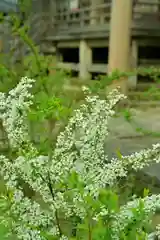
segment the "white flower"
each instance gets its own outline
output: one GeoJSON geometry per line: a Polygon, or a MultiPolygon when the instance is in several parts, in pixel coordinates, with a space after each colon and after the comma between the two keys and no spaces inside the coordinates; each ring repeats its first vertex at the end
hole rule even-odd
{"type": "MultiPolygon", "coordinates": [[[[51,235],[58,236],[62,240],[68,239],[61,231],[59,224],[58,213],[59,211],[63,213],[64,218],[68,219],[72,216],[78,216],[82,219],[87,216],[87,208],[85,199],[89,196],[95,199],[99,194],[101,189],[114,186],[118,178],[126,177],[129,169],[139,170],[153,162],[160,162],[160,144],[153,145],[151,149],[147,149],[118,159],[114,158],[109,161],[108,156],[105,154],[104,147],[105,140],[108,135],[108,123],[115,113],[113,109],[117,102],[126,98],[115,89],[109,94],[105,100],[97,96],[86,96],[86,103],[81,105],[80,109],[76,110],[74,115],[69,121],[64,131],[59,134],[56,145],[52,157],[45,156],[29,157],[20,156],[13,160],[9,159],[0,154],[0,162],[1,166],[0,173],[6,182],[7,189],[12,192],[10,212],[18,221],[13,221],[12,226],[19,239],[24,240],[42,240],[46,238],[41,235],[41,229],[51,235]],[[48,206],[43,208],[40,204],[24,196],[23,192],[19,184],[19,178],[23,179],[33,190],[41,195],[41,200],[48,206]]],[[[0,92],[0,117],[7,132],[11,147],[18,147],[23,142],[29,141],[26,119],[26,113],[32,103],[32,96],[28,91],[31,87],[34,81],[27,78],[23,78],[16,88],[9,92],[8,96],[0,92]]],[[[144,205],[144,221],[148,220],[150,213],[154,213],[160,206],[160,195],[155,195],[142,199],[135,199],[121,207],[119,213],[112,213],[115,217],[112,225],[113,239],[119,239],[119,232],[124,230],[126,225],[131,219],[133,215],[132,210],[134,208],[138,209],[141,200],[144,205]]],[[[108,208],[102,206],[100,212],[92,216],[94,220],[109,214],[108,208]]]]}
{"type": "Polygon", "coordinates": [[[154,214],[158,208],[159,210],[160,208],[160,195],[153,195],[148,197],[146,197],[142,199],[136,199],[132,201],[121,207],[120,212],[115,216],[115,220],[113,224],[113,228],[115,231],[115,236],[117,236],[117,238],[114,238],[118,240],[119,233],[120,231],[123,232],[125,228],[128,224],[133,218],[133,214],[132,210],[135,209],[138,211],[139,211],[139,207],[141,202],[142,203],[144,207],[143,210],[143,218],[140,219],[141,222],[149,222],[150,213],[154,214]]]}
{"type": "Polygon", "coordinates": [[[28,141],[28,131],[26,123],[26,114],[30,107],[32,103],[32,100],[31,102],[33,96],[29,93],[29,89],[33,86],[32,85],[35,81],[35,80],[24,77],[15,88],[8,93],[8,95],[0,92],[0,119],[1,119],[6,132],[7,132],[8,136],[9,144],[10,142],[11,147],[18,148],[24,142],[28,141]]]}

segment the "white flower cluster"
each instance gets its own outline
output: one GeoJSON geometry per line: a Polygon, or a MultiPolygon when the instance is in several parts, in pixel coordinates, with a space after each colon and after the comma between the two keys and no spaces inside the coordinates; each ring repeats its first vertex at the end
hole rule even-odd
{"type": "Polygon", "coordinates": [[[28,133],[27,128],[25,122],[26,118],[26,114],[29,108],[32,103],[32,100],[31,102],[33,96],[31,94],[28,90],[32,88],[32,84],[36,81],[35,80],[27,78],[28,77],[23,77],[17,86],[8,93],[8,95],[0,92],[0,120],[2,120],[4,128],[8,135],[8,139],[10,143],[11,147],[16,147],[16,148],[21,145],[21,143],[28,141],[28,133]]]}
{"type": "Polygon", "coordinates": [[[156,232],[154,233],[158,238],[158,240],[160,239],[160,224],[158,224],[156,228],[156,232]]]}
{"type": "MultiPolygon", "coordinates": [[[[26,159],[22,155],[13,161],[1,155],[0,160],[1,168],[0,175],[3,175],[5,181],[8,188],[13,191],[11,211],[13,215],[19,219],[13,225],[20,240],[41,240],[45,239],[40,230],[43,229],[49,234],[55,235],[59,234],[59,239],[68,239],[61,232],[57,217],[57,211],[63,212],[65,218],[75,215],[83,218],[87,215],[86,204],[86,197],[91,195],[94,199],[99,195],[99,191],[107,186],[112,186],[116,183],[117,177],[126,177],[128,173],[128,169],[131,168],[137,171],[154,161],[159,163],[160,159],[160,144],[153,145],[152,149],[143,150],[137,153],[117,159],[109,160],[104,151],[104,143],[108,133],[108,121],[115,113],[113,109],[117,102],[125,97],[115,89],[108,96],[106,100],[101,99],[97,96],[92,96],[90,93],[86,98],[86,103],[81,106],[80,109],[75,111],[75,115],[70,119],[68,124],[63,132],[58,136],[56,145],[52,157],[44,156],[39,156],[34,158],[26,159]],[[30,200],[24,196],[22,190],[18,184],[19,176],[32,187],[32,189],[40,194],[43,201],[48,205],[43,210],[39,204],[30,200]]],[[[10,92],[8,98],[0,92],[0,111],[2,120],[8,134],[8,137],[13,147],[18,145],[22,140],[26,140],[27,136],[27,129],[25,125],[25,113],[31,104],[31,96],[28,91],[34,81],[24,77],[17,87],[10,92]],[[18,108],[23,112],[19,115],[18,108]]],[[[119,232],[124,230],[127,223],[132,217],[132,208],[138,209],[141,199],[136,199],[121,208],[119,213],[115,214],[115,220],[113,223],[113,239],[118,239],[119,232]]],[[[144,221],[148,219],[150,212],[154,213],[156,209],[160,207],[160,195],[143,198],[144,210],[145,217],[144,221]]],[[[107,209],[102,208],[101,216],[108,214],[107,209]]],[[[96,215],[92,217],[96,219],[96,215]]]]}
{"type": "MultiPolygon", "coordinates": [[[[139,214],[140,217],[139,220],[142,224],[142,222],[147,222],[149,223],[151,221],[150,216],[151,212],[153,214],[155,213],[157,209],[160,209],[160,194],[158,195],[156,195],[148,196],[142,199],[136,199],[132,201],[121,207],[120,211],[116,216],[116,218],[113,224],[113,228],[115,229],[115,234],[113,239],[115,239],[119,240],[118,235],[119,237],[119,232],[123,232],[127,226],[129,222],[133,221],[134,214],[133,213],[133,209],[136,209],[137,213],[143,210],[143,214],[141,215],[139,214]],[[139,207],[143,206],[143,209],[139,207]]],[[[149,235],[148,236],[149,238],[149,235]]]]}

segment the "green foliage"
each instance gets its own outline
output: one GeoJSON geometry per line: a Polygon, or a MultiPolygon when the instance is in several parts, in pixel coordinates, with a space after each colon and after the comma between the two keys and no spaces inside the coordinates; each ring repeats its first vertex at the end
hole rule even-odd
{"type": "MultiPolygon", "coordinates": [[[[68,239],[73,240],[87,239],[92,240],[99,240],[103,239],[112,240],[115,230],[113,227],[114,222],[121,210],[121,207],[117,193],[113,189],[102,189],[99,194],[98,199],[95,199],[89,195],[85,195],[84,202],[87,214],[85,218],[81,219],[77,216],[71,218],[69,222],[64,227],[60,221],[61,226],[61,230],[63,233],[68,232],[68,239]],[[104,215],[100,213],[104,208],[104,215]],[[97,219],[93,219],[93,216],[97,215],[97,219]],[[65,229],[69,227],[71,229],[65,229]]],[[[148,232],[150,228],[149,223],[149,218],[146,218],[146,213],[144,210],[144,204],[140,199],[138,208],[131,209],[132,218],[127,223],[126,219],[125,228],[121,232],[119,229],[119,239],[124,240],[137,239],[142,240],[146,239],[146,232],[148,232]]],[[[0,232],[2,240],[8,240],[12,239],[16,239],[14,235],[8,235],[8,233],[12,233],[12,226],[13,216],[9,216],[9,209],[11,202],[12,198],[12,194],[8,193],[6,198],[0,197],[0,209],[1,213],[0,222],[0,232]],[[4,220],[4,214],[5,216],[5,223],[4,220]]],[[[80,193],[83,188],[77,174],[73,173],[68,179],[68,181],[70,189],[77,189],[80,193]]],[[[59,237],[53,236],[47,233],[47,230],[41,231],[41,236],[45,237],[46,240],[59,240],[59,237]]],[[[72,199],[74,191],[65,190],[69,200],[70,197],[72,199]]],[[[144,195],[146,196],[149,192],[145,189],[144,195]]]]}
{"type": "Polygon", "coordinates": [[[12,218],[9,213],[10,206],[9,195],[6,193],[8,196],[9,197],[4,197],[4,195],[0,194],[0,235],[2,240],[11,240],[13,236],[12,237],[7,234],[11,231],[13,230],[11,229],[12,223],[12,218]]]}
{"type": "MultiPolygon", "coordinates": [[[[77,224],[76,232],[76,236],[70,239],[87,239],[98,240],[103,239],[112,240],[115,229],[112,228],[112,225],[116,217],[120,210],[120,207],[118,195],[113,190],[105,190],[103,189],[100,194],[98,199],[95,200],[89,196],[86,196],[85,201],[86,206],[88,214],[84,220],[77,224]],[[95,222],[92,218],[92,214],[96,212],[98,217],[98,215],[102,209],[102,207],[109,213],[103,216],[103,215],[98,218],[98,222],[95,218],[95,222]]],[[[141,200],[138,208],[133,208],[131,211],[133,215],[129,222],[127,222],[125,229],[119,232],[119,239],[134,239],[132,240],[138,239],[142,239],[144,240],[149,227],[146,220],[146,222],[142,220],[145,218],[144,206],[141,200]],[[141,232],[136,231],[139,229],[145,230],[141,232]]]]}

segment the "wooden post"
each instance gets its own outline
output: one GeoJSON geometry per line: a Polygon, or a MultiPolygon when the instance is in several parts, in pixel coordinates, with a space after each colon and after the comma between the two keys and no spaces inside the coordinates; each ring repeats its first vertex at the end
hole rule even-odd
{"type": "MultiPolygon", "coordinates": [[[[118,70],[124,72],[128,71],[130,68],[130,59],[129,55],[130,49],[131,27],[132,15],[132,8],[133,0],[112,0],[112,6],[110,30],[110,34],[109,53],[108,70],[109,74],[113,72],[114,70],[118,70]]],[[[118,83],[115,84],[120,86],[123,93],[127,94],[127,79],[120,79],[119,78],[118,83]]]]}
{"type": "Polygon", "coordinates": [[[52,43],[53,47],[55,50],[55,57],[57,62],[63,62],[63,58],[62,54],[61,54],[59,49],[56,44],[54,46],[54,43],[52,43]]]}
{"type": "MultiPolygon", "coordinates": [[[[138,65],[138,45],[136,40],[132,40],[131,53],[131,69],[133,70],[137,69],[138,65]]],[[[129,88],[134,89],[135,87],[136,89],[137,83],[138,76],[136,75],[129,77],[129,88]]]]}
{"type": "Polygon", "coordinates": [[[91,5],[90,20],[90,24],[93,25],[97,23],[97,19],[98,15],[97,17],[97,11],[96,7],[97,3],[98,0],[91,0],[91,5]]]}
{"type": "Polygon", "coordinates": [[[1,37],[0,42],[0,53],[2,53],[3,47],[3,42],[2,44],[3,41],[1,37]]]}
{"type": "Polygon", "coordinates": [[[97,21],[99,24],[98,20],[99,20],[101,16],[100,17],[101,11],[103,9],[98,9],[95,7],[103,3],[103,1],[101,0],[91,0],[91,5],[90,20],[91,18],[90,23],[92,25],[97,24],[97,21]]]}
{"type": "Polygon", "coordinates": [[[89,46],[86,40],[80,40],[79,53],[79,77],[82,79],[86,79],[90,78],[90,75],[88,71],[88,67],[92,64],[92,50],[89,46]]]}

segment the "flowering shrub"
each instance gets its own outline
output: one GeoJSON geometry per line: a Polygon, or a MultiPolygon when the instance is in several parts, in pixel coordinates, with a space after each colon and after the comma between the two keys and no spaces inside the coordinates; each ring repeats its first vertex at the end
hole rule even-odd
{"type": "Polygon", "coordinates": [[[7,236],[17,236],[13,238],[22,240],[77,239],[90,239],[88,240],[111,239],[150,239],[148,223],[150,223],[151,217],[160,206],[160,195],[144,196],[144,198],[134,198],[129,200],[126,204],[121,206],[119,202],[119,197],[116,192],[116,186],[119,179],[127,176],[129,169],[133,169],[137,171],[154,161],[160,163],[160,144],[153,145],[152,149],[146,149],[132,155],[109,160],[105,152],[104,146],[105,140],[108,134],[108,121],[115,113],[113,109],[117,103],[125,97],[115,89],[109,94],[105,100],[91,94],[87,88],[83,89],[86,95],[85,102],[74,114],[70,119],[63,132],[59,134],[55,148],[45,156],[38,154],[38,150],[30,142],[29,136],[27,133],[27,113],[32,103],[32,95],[28,92],[34,80],[24,77],[16,88],[11,91],[6,95],[0,92],[0,117],[8,135],[9,143],[11,148],[21,149],[24,143],[28,146],[27,151],[23,151],[16,159],[10,159],[4,155],[0,155],[0,165],[1,163],[0,175],[4,178],[6,185],[6,195],[1,196],[0,207],[3,213],[0,218],[1,224],[8,228],[7,236]],[[40,201],[31,199],[24,195],[22,186],[18,183],[21,177],[36,193],[40,194],[40,201]]]}
{"type": "Polygon", "coordinates": [[[28,137],[28,133],[27,131],[25,122],[26,118],[26,113],[32,103],[31,101],[32,97],[28,90],[32,87],[32,82],[33,84],[34,80],[25,78],[22,78],[21,82],[17,85],[17,87],[10,91],[7,97],[4,93],[0,92],[0,116],[3,122],[3,125],[7,133],[9,142],[10,142],[11,147],[15,148],[16,147],[21,145],[22,143],[27,141],[28,137]]]}

